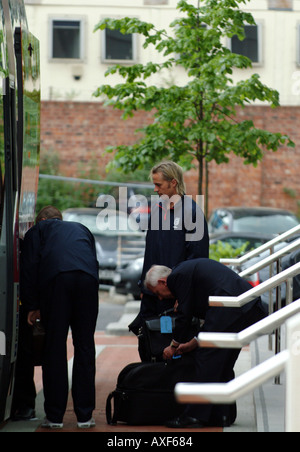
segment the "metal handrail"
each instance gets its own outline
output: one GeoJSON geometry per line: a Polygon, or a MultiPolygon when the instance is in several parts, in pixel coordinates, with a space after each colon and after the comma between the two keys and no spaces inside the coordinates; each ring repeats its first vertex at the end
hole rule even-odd
{"type": "Polygon", "coordinates": [[[228,383],[180,383],[175,386],[175,395],[178,401],[185,404],[189,403],[206,404],[210,403],[219,404],[225,404],[237,402],[236,400],[254,390],[269,380],[284,371],[286,372],[286,404],[285,408],[286,418],[286,426],[285,430],[288,432],[300,432],[300,420],[298,415],[300,408],[299,377],[300,379],[300,341],[299,337],[300,321],[300,314],[297,314],[287,321],[287,349],[233,380],[228,383]]]}
{"type": "MultiPolygon", "coordinates": [[[[271,278],[273,275],[273,265],[276,261],[276,273],[279,274],[282,268],[281,259],[285,256],[300,248],[300,238],[289,245],[286,246],[275,253],[272,254],[274,247],[271,248],[271,255],[260,261],[250,267],[239,273],[240,277],[244,278],[253,274],[269,266],[269,277],[271,278]]],[[[276,296],[276,304],[275,302],[276,309],[280,309],[282,305],[281,294],[281,287],[277,285],[276,296]]],[[[273,295],[272,290],[269,290],[269,313],[272,313],[274,309],[273,299],[273,295]]],[[[289,297],[289,302],[293,301],[291,294],[291,289],[293,281],[291,279],[289,284],[287,286],[287,297],[289,297]]],[[[276,341],[275,343],[277,353],[280,348],[280,339],[279,332],[277,329],[276,334],[276,341]]],[[[269,349],[272,350],[272,342],[270,336],[269,341],[269,349]]]]}
{"type": "MultiPolygon", "coordinates": [[[[285,282],[290,283],[292,278],[300,273],[300,263],[298,263],[293,266],[274,276],[268,280],[262,283],[258,286],[236,297],[218,296],[213,296],[209,297],[209,306],[228,307],[241,307],[250,302],[264,293],[277,287],[285,282]]],[[[289,298],[292,296],[292,291],[288,289],[287,298],[289,298]]],[[[288,299],[287,304],[293,300],[288,299]]]]}
{"type": "Polygon", "coordinates": [[[300,394],[298,397],[298,386],[300,374],[300,341],[299,337],[300,321],[300,299],[292,303],[293,295],[293,277],[300,273],[300,262],[278,274],[256,287],[237,297],[209,297],[209,306],[241,307],[258,297],[264,293],[271,290],[285,282],[287,283],[287,302],[291,304],[239,333],[199,333],[199,343],[203,347],[241,348],[262,335],[267,333],[282,325],[287,319],[288,349],[275,355],[275,356],[228,383],[178,383],[175,388],[175,395],[178,401],[185,404],[189,403],[206,404],[210,403],[219,404],[225,404],[232,403],[260,386],[271,378],[279,379],[280,373],[286,369],[287,375],[286,409],[287,417],[286,425],[287,431],[300,431],[300,422],[294,422],[295,415],[300,409],[300,394]]]}
{"type": "Polygon", "coordinates": [[[239,273],[239,276],[244,278],[246,276],[252,275],[252,274],[269,266],[283,257],[293,252],[300,248],[300,239],[296,240],[296,241],[280,250],[264,259],[258,262],[250,267],[239,273]]]}
{"type": "Polygon", "coordinates": [[[285,368],[289,358],[289,351],[285,350],[228,383],[203,383],[199,384],[195,383],[180,383],[175,386],[175,396],[179,402],[185,404],[189,403],[202,404],[207,404],[211,403],[218,404],[226,404],[235,402],[239,398],[249,393],[270,379],[281,373],[285,368]]]}
{"type": "Polygon", "coordinates": [[[297,313],[300,313],[300,299],[283,308],[264,319],[238,333],[215,333],[203,332],[198,335],[198,342],[200,347],[204,348],[237,348],[239,349],[245,346],[262,336],[270,333],[280,326],[297,313]]]}
{"type": "Polygon", "coordinates": [[[298,233],[300,233],[300,225],[299,225],[282,234],[277,237],[244,255],[239,258],[233,259],[220,259],[220,262],[226,265],[238,266],[244,263],[253,258],[258,256],[265,251],[269,250],[272,255],[273,253],[274,246],[292,237],[298,233]]]}

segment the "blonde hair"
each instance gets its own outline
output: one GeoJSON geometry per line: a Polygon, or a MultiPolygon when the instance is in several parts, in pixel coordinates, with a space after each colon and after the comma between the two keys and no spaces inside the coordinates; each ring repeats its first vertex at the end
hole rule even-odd
{"type": "Polygon", "coordinates": [[[150,176],[152,179],[153,174],[162,173],[164,180],[171,182],[174,178],[177,182],[177,186],[176,188],[179,196],[184,196],[186,189],[183,177],[183,170],[179,165],[172,161],[164,161],[153,167],[151,171],[150,176]]]}

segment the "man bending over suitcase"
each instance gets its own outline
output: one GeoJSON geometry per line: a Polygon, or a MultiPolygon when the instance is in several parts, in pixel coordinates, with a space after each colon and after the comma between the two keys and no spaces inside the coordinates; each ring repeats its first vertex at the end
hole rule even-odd
{"type": "MultiPolygon", "coordinates": [[[[181,343],[191,322],[193,316],[205,319],[205,323],[201,330],[205,332],[239,332],[260,320],[266,316],[260,298],[254,300],[241,308],[231,308],[209,307],[208,300],[210,296],[238,296],[252,288],[250,284],[224,265],[209,259],[194,259],[180,264],[172,270],[163,266],[153,266],[146,275],[145,286],[161,299],[174,298],[178,301],[176,324],[171,345],[164,350],[164,359],[170,359],[174,356],[195,350],[196,378],[197,382],[202,383],[231,381],[234,377],[234,366],[241,350],[231,349],[198,348],[196,338],[188,343],[181,343]]],[[[236,419],[236,405],[223,406],[219,405],[188,405],[183,415],[170,421],[166,425],[171,428],[199,428],[210,425],[230,426],[236,419]]]]}

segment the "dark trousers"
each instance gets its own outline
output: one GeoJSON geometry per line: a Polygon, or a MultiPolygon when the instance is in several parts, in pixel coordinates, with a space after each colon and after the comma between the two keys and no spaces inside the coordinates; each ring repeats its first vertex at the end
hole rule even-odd
{"type": "MultiPolygon", "coordinates": [[[[234,372],[233,368],[241,350],[219,349],[197,349],[195,354],[196,366],[196,380],[200,383],[226,383],[230,381],[234,378],[234,372]]],[[[189,416],[194,417],[200,420],[205,424],[215,426],[229,426],[235,421],[236,415],[236,404],[228,405],[218,405],[206,404],[200,405],[188,405],[185,413],[189,416]]]]}
{"type": "Polygon", "coordinates": [[[83,272],[75,271],[59,274],[44,291],[41,303],[41,315],[46,331],[46,341],[43,360],[43,380],[45,403],[44,407],[47,419],[53,422],[61,423],[66,409],[69,389],[68,384],[68,369],[66,344],[69,328],[71,328],[74,348],[74,357],[72,381],[72,394],[75,412],[78,422],[85,422],[90,419],[95,408],[95,349],[94,336],[98,312],[98,283],[95,278],[83,272]]]}
{"type": "Polygon", "coordinates": [[[34,409],[35,407],[36,391],[34,381],[34,366],[32,330],[27,321],[27,317],[28,313],[21,304],[19,311],[19,330],[18,347],[15,376],[14,391],[12,410],[12,414],[20,410],[30,408],[34,409]]]}
{"type": "MultiPolygon", "coordinates": [[[[240,353],[241,349],[198,348],[195,353],[196,375],[196,381],[199,383],[226,383],[230,381],[234,378],[234,367],[240,353]]],[[[239,332],[253,324],[264,318],[265,314],[260,301],[253,305],[251,310],[244,314],[241,309],[229,308],[215,308],[215,311],[211,310],[209,316],[219,317],[220,329],[217,328],[218,323],[216,319],[215,324],[216,328],[213,331],[221,331],[222,318],[226,315],[235,319],[231,325],[229,319],[227,328],[223,328],[223,332],[239,332]]],[[[228,405],[204,405],[197,404],[195,405],[188,405],[185,414],[189,416],[194,417],[209,425],[220,425],[229,426],[235,421],[236,415],[236,404],[228,405]]],[[[208,317],[207,324],[213,324],[208,317]]]]}

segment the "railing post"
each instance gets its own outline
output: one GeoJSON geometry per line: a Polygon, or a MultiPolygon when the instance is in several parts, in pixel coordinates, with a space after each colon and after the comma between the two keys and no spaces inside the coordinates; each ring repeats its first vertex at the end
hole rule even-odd
{"type": "MultiPolygon", "coordinates": [[[[275,334],[275,354],[278,354],[281,350],[281,327],[280,327],[276,329],[275,334]]],[[[282,306],[281,291],[281,285],[276,286],[276,311],[280,310],[282,306]]],[[[276,263],[276,274],[277,274],[281,273],[282,269],[281,260],[280,258],[276,263]]],[[[280,375],[275,377],[275,383],[276,385],[280,385],[280,375]]]]}
{"type": "MultiPolygon", "coordinates": [[[[269,315],[271,315],[274,311],[273,292],[271,288],[269,291],[269,315]]],[[[269,350],[271,351],[273,350],[272,335],[271,333],[269,336],[269,350]]],[[[273,264],[271,264],[269,268],[269,278],[272,278],[273,276],[273,264]]],[[[270,249],[270,255],[274,254],[274,246],[271,246],[270,249]]]]}
{"type": "Polygon", "coordinates": [[[286,283],[286,305],[291,304],[293,301],[293,278],[289,278],[286,283]]]}
{"type": "Polygon", "coordinates": [[[299,389],[300,375],[300,314],[298,314],[287,322],[287,345],[289,352],[289,358],[286,367],[286,432],[300,432],[300,393],[299,389]]]}
{"type": "Polygon", "coordinates": [[[119,234],[118,238],[117,255],[117,267],[119,268],[121,266],[122,262],[122,234],[119,234]]]}

